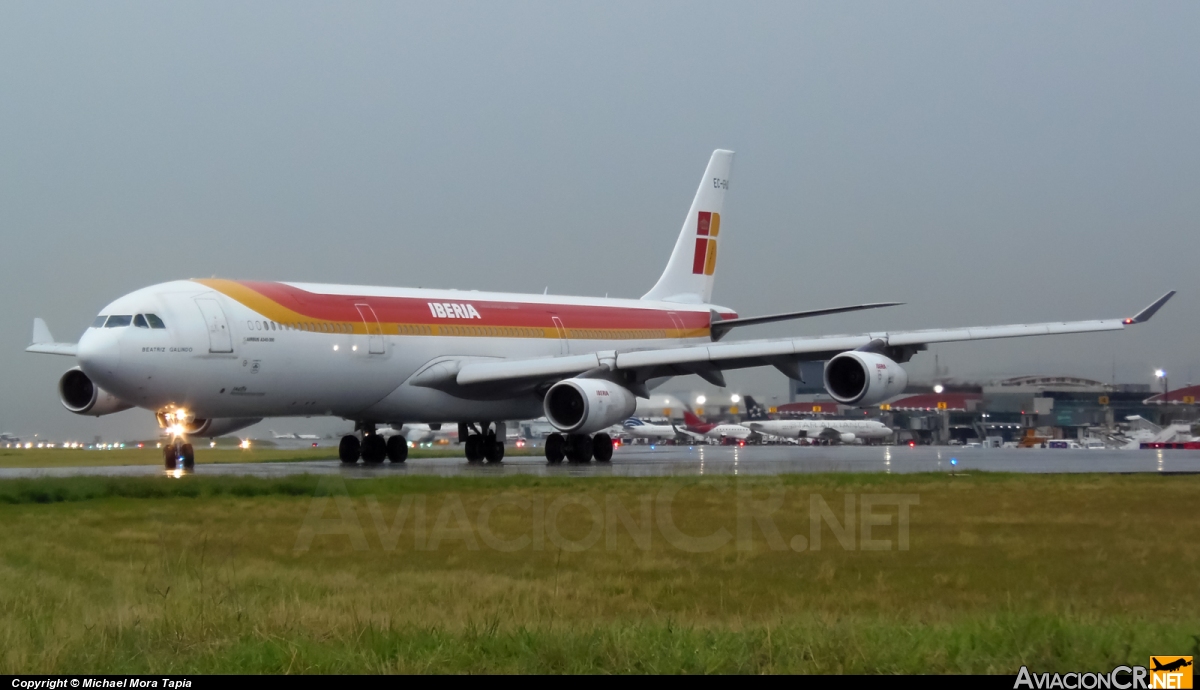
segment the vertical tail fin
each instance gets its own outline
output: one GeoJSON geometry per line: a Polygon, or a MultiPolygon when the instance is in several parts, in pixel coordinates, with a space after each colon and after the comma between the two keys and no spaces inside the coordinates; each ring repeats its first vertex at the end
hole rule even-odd
{"type": "Polygon", "coordinates": [[[719,149],[713,152],[665,270],[653,288],[643,296],[642,300],[657,300],[684,303],[708,303],[711,299],[716,262],[723,200],[728,187],[734,152],[719,149]]]}
{"type": "Polygon", "coordinates": [[[745,396],[744,400],[746,409],[746,414],[747,420],[760,421],[769,419],[766,409],[751,396],[745,396]]]}

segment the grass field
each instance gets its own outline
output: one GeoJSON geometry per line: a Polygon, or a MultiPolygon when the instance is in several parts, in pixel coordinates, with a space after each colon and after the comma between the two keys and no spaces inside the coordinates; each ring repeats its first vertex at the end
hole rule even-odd
{"type": "MultiPolygon", "coordinates": [[[[51,449],[0,449],[0,468],[35,468],[128,465],[157,465],[162,463],[162,450],[149,443],[149,447],[101,450],[55,448],[51,449]]],[[[247,449],[219,446],[213,449],[199,443],[196,450],[198,461],[205,464],[272,462],[288,462],[336,458],[337,447],[287,449],[275,447],[254,447],[247,449]]],[[[415,448],[410,450],[409,458],[444,457],[463,457],[463,451],[459,446],[444,448],[415,448]]],[[[534,449],[520,449],[506,448],[506,456],[530,455],[534,449]]]]}
{"type": "Polygon", "coordinates": [[[1200,596],[1196,588],[1199,476],[817,475],[750,478],[575,479],[394,477],[344,482],[339,478],[33,479],[0,482],[0,673],[277,672],[956,672],[1013,673],[1024,663],[1032,670],[1107,670],[1119,663],[1145,664],[1150,654],[1200,654],[1200,596]]]}

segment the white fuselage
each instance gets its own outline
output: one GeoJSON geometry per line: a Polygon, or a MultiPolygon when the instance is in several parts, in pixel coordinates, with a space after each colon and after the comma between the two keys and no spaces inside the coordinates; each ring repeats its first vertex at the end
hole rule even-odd
{"type": "Polygon", "coordinates": [[[693,433],[706,438],[719,440],[728,438],[744,440],[748,438],[753,434],[752,430],[744,426],[737,424],[719,424],[706,431],[702,432],[691,431],[693,433]]]}
{"type": "Polygon", "coordinates": [[[745,422],[745,426],[756,432],[782,438],[818,438],[831,432],[837,435],[852,434],[857,438],[867,440],[878,440],[888,438],[893,434],[893,430],[881,422],[874,420],[830,420],[806,419],[804,420],[762,420],[745,422]]]}
{"type": "Polygon", "coordinates": [[[135,291],[107,305],[100,315],[156,315],[166,327],[89,327],[78,344],[79,365],[100,387],[130,404],[159,412],[182,408],[195,418],[306,416],[327,415],[389,424],[537,418],[543,414],[541,396],[533,389],[463,390],[414,384],[411,379],[441,362],[546,357],[604,351],[650,349],[708,342],[709,305],[438,290],[227,281],[214,279],[170,282],[135,291]]]}
{"type": "Polygon", "coordinates": [[[675,438],[678,434],[675,428],[670,425],[652,424],[643,422],[636,425],[626,425],[617,427],[617,430],[630,436],[635,438],[658,439],[668,439],[675,438]]]}

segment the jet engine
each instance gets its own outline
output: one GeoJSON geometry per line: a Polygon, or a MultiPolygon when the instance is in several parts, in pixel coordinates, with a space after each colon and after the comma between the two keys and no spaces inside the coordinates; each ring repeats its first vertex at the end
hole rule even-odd
{"type": "Polygon", "coordinates": [[[189,436],[213,438],[237,431],[262,421],[262,418],[198,418],[190,421],[184,427],[184,433],[189,436]]]}
{"type": "Polygon", "coordinates": [[[76,414],[92,416],[101,416],[129,409],[134,406],[127,403],[100,388],[79,368],[73,368],[65,373],[60,379],[58,385],[61,402],[66,409],[76,414]]]}
{"type": "Polygon", "coordinates": [[[853,444],[856,438],[855,434],[848,432],[844,432],[839,435],[840,441],[844,444],[853,444]]]}
{"type": "Polygon", "coordinates": [[[563,432],[581,434],[594,433],[630,417],[636,409],[636,396],[624,387],[606,380],[574,378],[561,381],[550,388],[544,399],[544,410],[547,418],[554,427],[563,432]]]}
{"type": "Polygon", "coordinates": [[[896,362],[880,354],[858,351],[848,351],[837,355],[827,362],[824,371],[824,385],[830,396],[839,403],[865,407],[872,406],[903,392],[908,383],[906,371],[896,362]]]}

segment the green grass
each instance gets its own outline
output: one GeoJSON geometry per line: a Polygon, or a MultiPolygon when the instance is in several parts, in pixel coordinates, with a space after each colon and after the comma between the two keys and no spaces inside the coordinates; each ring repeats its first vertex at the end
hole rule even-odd
{"type": "MultiPolygon", "coordinates": [[[[157,465],[162,463],[162,451],[151,443],[147,447],[101,450],[55,448],[37,449],[0,449],[0,468],[28,468],[81,467],[123,465],[157,465]]],[[[254,447],[247,449],[223,447],[210,448],[201,442],[196,449],[198,463],[207,464],[309,461],[336,458],[338,449],[332,447],[287,449],[275,447],[254,447]]],[[[462,449],[456,446],[445,448],[415,448],[410,450],[409,458],[464,457],[462,449]]],[[[506,448],[506,456],[531,455],[535,449],[506,448]]]]}
{"type": "Polygon", "coordinates": [[[375,672],[1014,672],[1024,663],[1034,670],[1107,670],[1119,663],[1145,664],[1150,654],[1200,654],[1200,597],[1195,588],[1198,476],[974,475],[953,478],[939,475],[800,475],[775,478],[685,478],[393,477],[352,481],[304,476],[273,480],[234,477],[37,479],[0,482],[0,673],[375,672]],[[829,525],[818,522],[822,546],[812,549],[811,507],[823,503],[842,521],[845,500],[884,495],[913,497],[908,550],[899,550],[896,507],[876,508],[893,523],[874,528],[873,537],[893,540],[888,550],[863,550],[857,517],[854,548],[844,548],[829,525]],[[709,549],[671,535],[671,525],[694,537],[728,532],[730,539],[709,549]],[[591,508],[611,517],[618,506],[632,517],[633,534],[619,519],[593,526],[591,508]],[[525,536],[530,541],[506,552],[487,544],[525,536]],[[748,501],[755,501],[770,520],[749,518],[748,501]],[[481,508],[491,507],[487,534],[479,529],[481,508]],[[809,540],[802,552],[787,547],[798,534],[809,540]],[[549,529],[550,506],[561,508],[549,529]]]}

